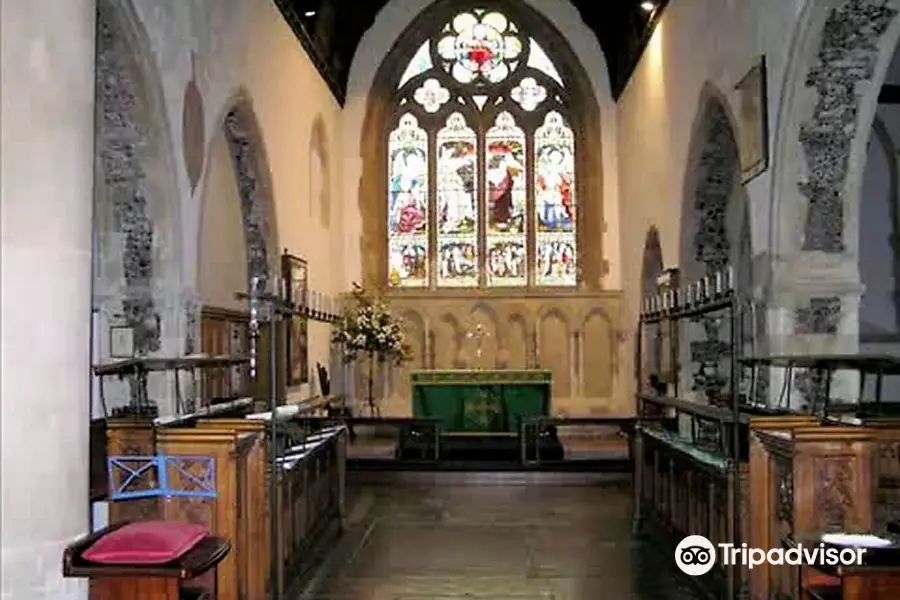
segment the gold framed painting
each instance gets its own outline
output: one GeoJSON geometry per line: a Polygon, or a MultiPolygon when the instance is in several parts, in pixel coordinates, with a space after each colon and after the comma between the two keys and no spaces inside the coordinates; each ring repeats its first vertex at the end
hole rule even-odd
{"type": "Polygon", "coordinates": [[[768,144],[767,81],[765,56],[761,56],[735,87],[737,95],[738,144],[739,148],[742,183],[746,183],[767,170],[769,161],[768,144]]]}
{"type": "MultiPolygon", "coordinates": [[[[285,322],[287,332],[285,345],[286,357],[286,383],[287,387],[308,383],[309,379],[308,354],[308,318],[297,315],[291,315],[285,322]]],[[[282,275],[286,299],[295,306],[302,306],[307,304],[307,297],[309,288],[308,279],[308,265],[306,260],[296,257],[285,252],[282,256],[282,275]]]]}

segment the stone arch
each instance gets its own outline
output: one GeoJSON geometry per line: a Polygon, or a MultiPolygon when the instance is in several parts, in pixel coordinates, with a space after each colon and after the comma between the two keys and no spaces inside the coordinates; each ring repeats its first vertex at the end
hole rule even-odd
{"type": "Polygon", "coordinates": [[[659,231],[656,226],[651,226],[646,234],[643,252],[641,278],[643,296],[654,294],[657,288],[657,281],[664,268],[664,264],[659,231]]]}
{"type": "Polygon", "coordinates": [[[582,337],[584,345],[582,356],[592,356],[596,361],[590,364],[577,365],[581,370],[580,376],[583,380],[583,393],[588,398],[608,398],[612,396],[613,388],[616,345],[615,327],[607,312],[599,307],[594,307],[585,314],[581,325],[582,337]]]}
{"type": "Polygon", "coordinates": [[[384,289],[388,282],[387,263],[387,206],[383,199],[387,188],[386,149],[386,123],[395,107],[385,100],[394,92],[397,77],[415,51],[419,32],[439,22],[449,20],[458,12],[474,5],[495,7],[514,15],[520,26],[541,32],[558,58],[555,62],[569,88],[569,97],[578,103],[571,112],[573,129],[576,133],[576,186],[579,197],[597,199],[592,203],[581,206],[577,231],[580,277],[587,287],[598,288],[606,272],[603,245],[603,164],[600,102],[591,79],[565,37],[537,6],[543,2],[516,0],[489,0],[480,2],[452,0],[435,0],[421,11],[396,38],[395,42],[375,71],[368,93],[359,135],[351,144],[360,148],[361,175],[352,194],[358,198],[358,212],[362,217],[359,253],[362,258],[362,278],[367,289],[384,289]]]}
{"type": "MultiPolygon", "coordinates": [[[[125,326],[131,330],[135,355],[147,355],[163,350],[166,345],[173,354],[181,351],[181,282],[182,278],[179,188],[175,175],[178,163],[174,156],[161,81],[147,33],[129,0],[98,0],[97,5],[96,95],[96,183],[94,204],[95,301],[100,307],[102,327],[125,326]]],[[[100,361],[109,356],[108,335],[102,335],[100,361]]]]}
{"type": "Polygon", "coordinates": [[[865,239],[860,234],[860,279],[867,291],[861,300],[860,313],[860,343],[889,343],[897,338],[900,325],[900,247],[894,241],[900,230],[900,173],[896,159],[898,149],[884,120],[876,114],[873,123],[866,164],[863,173],[865,179],[860,211],[859,226],[869,232],[865,239]],[[887,299],[894,305],[891,314],[893,323],[885,323],[882,301],[887,299]],[[867,301],[870,294],[882,295],[881,301],[876,298],[870,305],[867,301]],[[886,245],[891,257],[890,264],[886,264],[884,250],[886,245]],[[882,184],[876,190],[864,189],[867,184],[882,184]],[[892,281],[889,294],[883,282],[892,281]],[[872,248],[872,244],[879,244],[880,248],[872,248]],[[881,232],[875,235],[871,228],[881,232]],[[872,159],[880,155],[880,161],[872,159]],[[870,174],[877,177],[869,180],[870,174]],[[888,232],[882,229],[887,224],[888,232]]]}
{"type": "MultiPolygon", "coordinates": [[[[851,354],[858,351],[859,307],[862,290],[858,263],[859,211],[863,171],[879,92],[900,37],[900,0],[807,0],[798,20],[785,75],[773,146],[771,198],[769,210],[769,247],[772,258],[768,297],[770,320],[783,326],[769,332],[768,341],[772,353],[797,353],[813,344],[819,353],[851,354]]],[[[807,404],[823,395],[825,377],[800,373],[793,383],[798,403],[807,404]]],[[[858,377],[841,374],[831,383],[831,397],[850,402],[858,397],[858,377]]],[[[782,386],[773,373],[772,390],[782,386]]]]}
{"type": "Polygon", "coordinates": [[[330,229],[332,217],[331,170],[331,163],[328,148],[328,136],[324,120],[321,115],[317,115],[312,125],[310,141],[310,180],[311,184],[310,197],[310,210],[317,210],[319,222],[323,228],[330,229]]]}
{"type": "Polygon", "coordinates": [[[683,281],[692,281],[721,271],[729,264],[735,265],[737,242],[745,217],[748,203],[740,179],[740,161],[733,120],[724,95],[708,83],[701,92],[698,110],[695,118],[689,150],[682,201],[679,265],[683,281]]]}
{"type": "MultiPolygon", "coordinates": [[[[734,123],[725,95],[708,83],[701,92],[691,138],[684,182],[680,231],[679,275],[682,283],[690,283],[722,273],[728,266],[733,267],[737,279],[747,280],[752,253],[746,249],[745,236],[749,231],[749,201],[741,181],[739,148],[736,139],[734,123]]],[[[680,361],[677,394],[704,397],[710,401],[721,396],[728,372],[721,358],[730,350],[729,333],[723,320],[708,318],[698,322],[681,321],[678,333],[679,355],[687,358],[680,361]]]]}
{"type": "Polygon", "coordinates": [[[537,323],[538,339],[537,359],[539,368],[551,370],[553,374],[553,397],[568,397],[572,390],[570,367],[572,363],[572,350],[571,346],[572,332],[572,325],[570,315],[555,307],[542,312],[537,323]]]}
{"type": "Polygon", "coordinates": [[[270,168],[261,129],[248,94],[242,89],[230,103],[222,121],[225,136],[231,150],[240,201],[247,256],[248,290],[252,293],[260,293],[267,290],[273,273],[279,273],[279,250],[274,195],[270,168]]]}
{"type": "Polygon", "coordinates": [[[770,218],[770,249],[777,262],[790,262],[804,251],[828,255],[854,254],[858,245],[857,217],[866,148],[877,105],[877,98],[900,35],[900,0],[807,0],[799,20],[786,73],[773,150],[773,176],[770,218]]]}

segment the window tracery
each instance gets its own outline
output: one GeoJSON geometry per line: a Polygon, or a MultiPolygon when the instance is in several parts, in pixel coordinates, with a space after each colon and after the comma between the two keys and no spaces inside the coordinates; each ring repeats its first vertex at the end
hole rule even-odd
{"type": "Polygon", "coordinates": [[[566,88],[561,74],[535,38],[525,34],[512,19],[498,11],[477,9],[459,13],[418,47],[399,78],[393,103],[396,111],[388,132],[388,273],[390,286],[409,288],[572,286],[577,283],[576,141],[570,122],[566,88]]]}

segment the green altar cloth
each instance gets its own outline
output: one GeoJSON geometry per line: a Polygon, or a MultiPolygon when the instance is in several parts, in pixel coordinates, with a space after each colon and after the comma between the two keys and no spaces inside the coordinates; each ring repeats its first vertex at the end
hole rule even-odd
{"type": "Polygon", "coordinates": [[[412,372],[411,377],[413,416],[419,418],[438,418],[444,433],[505,433],[518,433],[521,417],[549,415],[551,398],[552,376],[551,371],[537,370],[429,370],[412,372]]]}

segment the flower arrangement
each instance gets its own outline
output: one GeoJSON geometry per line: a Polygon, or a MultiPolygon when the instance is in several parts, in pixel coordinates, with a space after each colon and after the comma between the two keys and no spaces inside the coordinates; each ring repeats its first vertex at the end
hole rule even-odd
{"type": "Polygon", "coordinates": [[[373,396],[374,362],[399,365],[411,359],[410,348],[406,342],[402,329],[402,323],[391,314],[389,307],[385,302],[367,294],[361,286],[354,284],[353,296],[353,304],[346,309],[332,332],[331,341],[341,347],[344,363],[350,363],[361,357],[369,358],[369,407],[376,413],[373,396]]]}
{"type": "Polygon", "coordinates": [[[332,334],[332,342],[342,346],[344,362],[351,362],[359,358],[359,354],[372,355],[380,362],[390,362],[394,364],[401,364],[409,359],[409,347],[405,342],[401,322],[392,316],[387,304],[366,294],[358,284],[354,284],[353,299],[356,305],[346,309],[332,334]]]}

